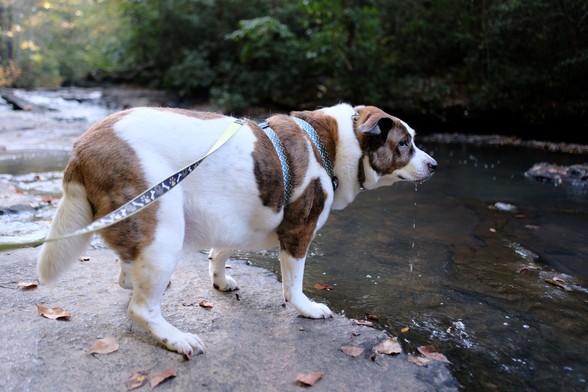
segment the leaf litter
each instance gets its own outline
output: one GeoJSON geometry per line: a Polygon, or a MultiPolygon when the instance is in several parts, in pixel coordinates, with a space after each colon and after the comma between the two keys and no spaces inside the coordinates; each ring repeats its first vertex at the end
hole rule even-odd
{"type": "Polygon", "coordinates": [[[118,350],[119,349],[119,345],[116,339],[112,336],[108,336],[102,339],[98,339],[92,344],[88,353],[91,354],[108,354],[118,350]]]}
{"type": "Polygon", "coordinates": [[[340,349],[341,351],[350,356],[356,358],[360,356],[365,352],[364,348],[355,346],[341,346],[340,349]]]}
{"type": "Polygon", "coordinates": [[[22,290],[30,290],[38,287],[39,283],[38,279],[33,281],[22,281],[17,283],[17,287],[22,290]]]}
{"type": "Polygon", "coordinates": [[[36,305],[38,310],[38,314],[43,317],[50,319],[68,319],[71,317],[71,313],[61,308],[50,308],[40,305],[36,305]]]}
{"type": "Polygon", "coordinates": [[[326,373],[322,372],[311,372],[307,373],[299,373],[296,379],[296,382],[304,386],[312,386],[316,384],[324,375],[326,373]]]}
{"type": "Polygon", "coordinates": [[[395,355],[402,353],[402,348],[396,337],[388,337],[387,339],[377,344],[373,347],[373,351],[377,354],[395,355]]]}
{"type": "Polygon", "coordinates": [[[428,346],[419,346],[417,349],[423,356],[429,359],[444,363],[451,364],[451,363],[446,357],[446,356],[440,353],[436,352],[435,348],[431,345],[426,345],[428,346]]]}

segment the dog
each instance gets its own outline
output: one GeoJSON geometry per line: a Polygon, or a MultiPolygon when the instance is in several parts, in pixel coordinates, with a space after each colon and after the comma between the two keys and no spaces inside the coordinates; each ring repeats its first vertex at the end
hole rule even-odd
{"type": "MultiPolygon", "coordinates": [[[[121,268],[119,286],[133,291],[127,314],[168,349],[188,356],[204,350],[204,344],[197,335],[180,331],[162,316],[160,302],[183,248],[209,249],[209,274],[214,288],[221,291],[238,290],[237,282],[225,272],[225,263],[235,249],[260,250],[278,246],[284,297],[302,316],[315,319],[332,317],[332,312],[326,305],[312,301],[303,292],[303,275],[306,255],[313,238],[326,221],[330,211],[345,208],[360,192],[403,181],[421,182],[431,178],[438,163],[414,144],[415,131],[404,122],[376,107],[339,104],[317,110],[293,112],[289,115],[272,115],[263,126],[249,120],[234,136],[201,163],[191,175],[155,203],[129,218],[99,232],[105,243],[119,255],[121,268]]],[[[109,115],[91,127],[75,142],[71,158],[64,172],[63,183],[64,196],[60,202],[48,236],[57,237],[85,226],[131,200],[152,185],[203,155],[235,119],[221,114],[169,108],[134,108],[109,115]]],[[[53,281],[63,270],[80,256],[91,240],[91,233],[80,236],[44,244],[38,257],[38,272],[41,283],[53,281]]]]}

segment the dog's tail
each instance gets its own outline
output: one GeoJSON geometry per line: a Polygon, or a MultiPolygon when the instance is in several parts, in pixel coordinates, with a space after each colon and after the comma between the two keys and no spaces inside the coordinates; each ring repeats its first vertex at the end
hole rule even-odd
{"type": "MultiPolygon", "coordinates": [[[[55,238],[69,233],[85,226],[92,222],[92,211],[91,206],[87,198],[86,188],[78,182],[63,182],[64,196],[59,205],[48,235],[49,238],[55,238]]],[[[92,234],[85,234],[79,236],[57,241],[48,242],[43,245],[38,258],[38,266],[39,280],[43,283],[53,281],[68,267],[79,258],[88,245],[92,237],[92,234]]]]}

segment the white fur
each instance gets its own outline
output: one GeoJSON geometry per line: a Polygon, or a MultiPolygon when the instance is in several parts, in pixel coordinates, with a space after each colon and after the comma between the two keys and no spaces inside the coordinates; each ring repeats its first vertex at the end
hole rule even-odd
{"type": "MultiPolygon", "coordinates": [[[[75,183],[64,183],[64,195],[58,207],[54,221],[48,233],[48,238],[55,238],[74,231],[80,228],[84,227],[92,222],[92,215],[91,208],[86,196],[86,191],[84,187],[75,183]]],[[[47,283],[52,281],[66,269],[70,265],[80,257],[88,245],[91,239],[91,234],[87,234],[60,241],[47,242],[43,245],[38,258],[38,268],[39,278],[42,283],[47,283]]]]}

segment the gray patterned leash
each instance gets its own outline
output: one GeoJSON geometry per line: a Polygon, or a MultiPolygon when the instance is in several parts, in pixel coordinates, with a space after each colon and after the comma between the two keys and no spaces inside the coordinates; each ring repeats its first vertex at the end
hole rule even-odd
{"type": "Polygon", "coordinates": [[[3,241],[5,237],[0,239],[0,251],[41,245],[41,243],[61,240],[98,231],[113,225],[136,214],[154,202],[181,182],[200,165],[203,160],[217,150],[223,145],[240,129],[245,125],[245,121],[241,119],[235,119],[223,132],[206,154],[159,183],[153,186],[132,200],[103,217],[93,222],[87,226],[65,235],[53,238],[46,238],[33,241],[23,242],[7,242],[3,241]]]}

